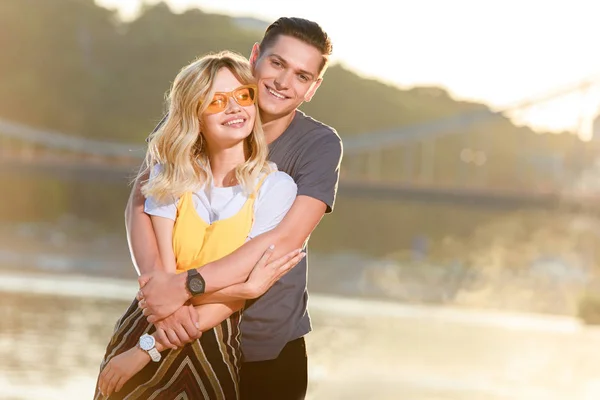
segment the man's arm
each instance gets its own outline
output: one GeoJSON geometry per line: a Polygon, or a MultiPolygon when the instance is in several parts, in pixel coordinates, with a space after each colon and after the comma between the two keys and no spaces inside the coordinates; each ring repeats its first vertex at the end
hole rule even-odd
{"type": "MultiPolygon", "coordinates": [[[[198,312],[187,312],[194,309],[194,305],[187,305],[174,310],[172,314],[167,314],[160,320],[155,316],[149,317],[156,326],[158,335],[163,331],[162,339],[167,347],[173,347],[180,343],[186,343],[196,338],[201,325],[198,321],[198,312]]],[[[305,254],[297,251],[291,253],[274,261],[268,262],[273,249],[268,249],[253,269],[247,282],[256,287],[263,287],[256,297],[263,293],[275,283],[283,274],[294,266],[303,258],[305,254]]],[[[220,322],[230,315],[219,312],[227,307],[232,307],[233,303],[240,301],[239,306],[245,304],[245,300],[225,301],[221,303],[201,304],[194,301],[198,298],[193,298],[193,303],[202,306],[213,306],[217,308],[201,308],[206,313],[213,312],[217,315],[207,317],[203,314],[201,318],[208,318],[204,323],[212,321],[220,322]],[[220,315],[222,319],[218,320],[220,315]]],[[[139,306],[143,309],[146,316],[146,301],[138,294],[139,306]]],[[[232,312],[238,308],[231,308],[232,312]]]]}
{"type": "Polygon", "coordinates": [[[150,216],[144,212],[144,207],[145,199],[141,191],[141,183],[147,180],[149,176],[148,169],[144,161],[139,172],[144,172],[134,183],[125,211],[125,221],[128,244],[133,264],[138,274],[139,275],[156,270],[162,270],[163,266],[159,254],[157,242],[150,216]]]}
{"type": "Polygon", "coordinates": [[[173,314],[155,324],[156,330],[153,335],[157,340],[161,347],[160,351],[165,348],[173,348],[180,347],[197,339],[201,336],[201,333],[213,328],[222,322],[244,306],[245,301],[240,300],[228,302],[194,306],[184,306],[179,309],[173,314]]]}
{"type": "MultiPolygon", "coordinates": [[[[302,246],[322,218],[326,210],[325,203],[307,196],[298,196],[292,207],[278,227],[251,240],[229,255],[217,261],[207,264],[200,269],[205,280],[207,293],[215,292],[237,283],[245,282],[253,268],[258,266],[260,257],[266,254],[272,255],[267,251],[271,243],[275,244],[271,259],[276,260],[271,262],[263,257],[261,269],[267,270],[266,276],[274,278],[263,282],[258,288],[249,283],[243,283],[241,292],[213,295],[221,297],[210,298],[206,294],[206,303],[225,302],[239,299],[256,298],[285,273],[299,262],[302,255],[296,251],[302,246]]],[[[167,274],[157,271],[155,273],[142,276],[138,279],[141,289],[137,299],[145,298],[142,308],[148,322],[154,323],[169,316],[192,297],[186,287],[187,274],[167,274]]]]}
{"type": "Polygon", "coordinates": [[[215,303],[237,299],[250,299],[258,296],[261,289],[239,283],[245,282],[253,268],[263,254],[265,248],[272,244],[276,245],[272,259],[276,259],[296,249],[302,248],[312,232],[316,228],[326,211],[326,206],[323,202],[307,196],[298,196],[282,221],[276,228],[253,239],[226,257],[206,265],[200,270],[206,282],[206,294],[193,302],[197,304],[215,303]],[[233,281],[234,285],[229,284],[233,281]]]}

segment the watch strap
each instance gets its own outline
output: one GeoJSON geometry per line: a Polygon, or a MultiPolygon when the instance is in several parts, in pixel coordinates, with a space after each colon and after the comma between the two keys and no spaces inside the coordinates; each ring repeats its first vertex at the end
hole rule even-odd
{"type": "Polygon", "coordinates": [[[161,355],[156,348],[156,347],[151,348],[153,349],[148,350],[148,353],[151,358],[153,362],[159,362],[161,359],[161,355]]]}

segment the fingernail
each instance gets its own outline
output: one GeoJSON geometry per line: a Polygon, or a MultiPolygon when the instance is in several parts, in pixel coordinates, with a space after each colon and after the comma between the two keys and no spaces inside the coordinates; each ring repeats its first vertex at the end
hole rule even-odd
{"type": "Polygon", "coordinates": [[[306,253],[302,253],[301,255],[301,259],[302,258],[306,257],[306,253]]]}
{"type": "Polygon", "coordinates": [[[200,324],[197,322],[196,321],[195,326],[197,329],[200,329],[200,324]]]}
{"type": "Polygon", "coordinates": [[[274,243],[273,245],[272,243],[269,247],[270,250],[273,250],[275,247],[274,243]]]}

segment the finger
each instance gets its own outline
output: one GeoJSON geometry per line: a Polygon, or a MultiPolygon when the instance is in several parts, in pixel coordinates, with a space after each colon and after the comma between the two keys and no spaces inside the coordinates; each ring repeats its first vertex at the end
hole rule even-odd
{"type": "MultiPolygon", "coordinates": [[[[149,314],[147,317],[147,319],[148,323],[153,324],[159,321],[159,319],[156,315],[152,314],[149,314]]],[[[144,309],[147,310],[149,309],[144,309]]]]}
{"type": "Polygon", "coordinates": [[[187,337],[186,340],[178,333],[178,335],[184,343],[189,343],[194,340],[198,337],[199,329],[196,321],[198,320],[197,314],[191,305],[189,306],[184,306],[187,312],[188,313],[180,313],[182,319],[180,329],[184,331],[187,337]],[[193,318],[195,314],[195,319],[193,318]]]}
{"type": "Polygon", "coordinates": [[[148,275],[141,275],[138,279],[138,283],[140,288],[143,288],[149,281],[150,280],[150,276],[148,275]]]}
{"type": "Polygon", "coordinates": [[[107,395],[109,396],[113,393],[117,382],[119,378],[119,376],[115,374],[112,374],[107,386],[107,395]]]}
{"type": "Polygon", "coordinates": [[[147,308],[147,304],[146,300],[142,298],[138,303],[138,307],[142,309],[143,309],[147,308]]]}
{"type": "Polygon", "coordinates": [[[148,317],[152,315],[149,308],[143,308],[142,313],[144,316],[148,317]]]}
{"type": "Polygon", "coordinates": [[[192,339],[188,333],[183,325],[180,325],[173,329],[178,338],[181,345],[182,346],[191,342],[193,340],[192,339]]]}
{"type": "Polygon", "coordinates": [[[107,378],[110,367],[109,363],[102,371],[99,378],[98,382],[98,386],[101,393],[104,395],[106,394],[107,382],[107,378]]]}
{"type": "Polygon", "coordinates": [[[263,254],[256,264],[255,267],[263,266],[267,265],[268,262],[274,251],[275,246],[271,244],[263,254]]]}
{"type": "Polygon", "coordinates": [[[106,395],[106,389],[105,391],[106,385],[105,378],[101,377],[98,382],[98,388],[101,394],[104,396],[106,395]]]}
{"type": "Polygon", "coordinates": [[[108,373],[103,377],[102,382],[100,389],[101,391],[104,395],[108,395],[108,390],[110,381],[112,377],[112,373],[108,373]]]}
{"type": "Polygon", "coordinates": [[[104,391],[105,386],[105,382],[104,378],[101,374],[98,380],[98,389],[103,396],[105,395],[105,389],[104,391]]]}
{"type": "MultiPolygon", "coordinates": [[[[194,328],[195,328],[195,332],[193,336],[195,339],[199,338],[201,334],[199,317],[194,306],[192,305],[188,305],[190,306],[187,306],[190,316],[190,318],[194,328]]],[[[187,332],[192,336],[190,331],[187,332]]]]}
{"type": "Polygon", "coordinates": [[[166,331],[167,337],[168,337],[170,342],[177,346],[177,347],[182,346],[182,344],[177,335],[173,329],[167,329],[166,331]]]}
{"type": "Polygon", "coordinates": [[[277,281],[284,275],[288,272],[295,266],[304,258],[306,254],[304,253],[300,253],[284,264],[282,265],[278,268],[276,268],[271,283],[271,285],[275,283],[277,281]]]}
{"type": "Polygon", "coordinates": [[[290,260],[281,266],[280,268],[278,269],[284,273],[289,271],[290,270],[299,263],[302,259],[306,257],[306,253],[301,252],[290,260]]]}
{"type": "Polygon", "coordinates": [[[136,295],[136,299],[139,301],[141,301],[144,297],[141,289],[139,290],[138,291],[136,295]]]}
{"type": "Polygon", "coordinates": [[[155,333],[156,335],[155,340],[161,344],[166,348],[174,349],[176,346],[172,343],[169,340],[164,330],[162,329],[157,329],[155,333]]]}
{"type": "Polygon", "coordinates": [[[127,381],[129,379],[126,379],[123,375],[117,382],[116,386],[115,387],[115,393],[119,392],[123,386],[127,381]]]}
{"type": "Polygon", "coordinates": [[[299,255],[301,251],[301,249],[296,249],[279,258],[269,263],[268,266],[274,268],[274,269],[279,268],[285,265],[299,255]]]}

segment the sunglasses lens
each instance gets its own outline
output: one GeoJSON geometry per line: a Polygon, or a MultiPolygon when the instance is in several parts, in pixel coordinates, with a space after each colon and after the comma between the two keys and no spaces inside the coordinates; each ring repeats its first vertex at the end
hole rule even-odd
{"type": "Polygon", "coordinates": [[[207,111],[212,113],[213,112],[217,112],[221,111],[225,109],[227,105],[227,96],[223,94],[218,93],[214,95],[213,100],[208,106],[207,111]]]}
{"type": "Polygon", "coordinates": [[[252,87],[245,87],[238,89],[234,92],[234,96],[239,105],[244,106],[248,106],[254,104],[255,94],[255,89],[252,87]]]}

